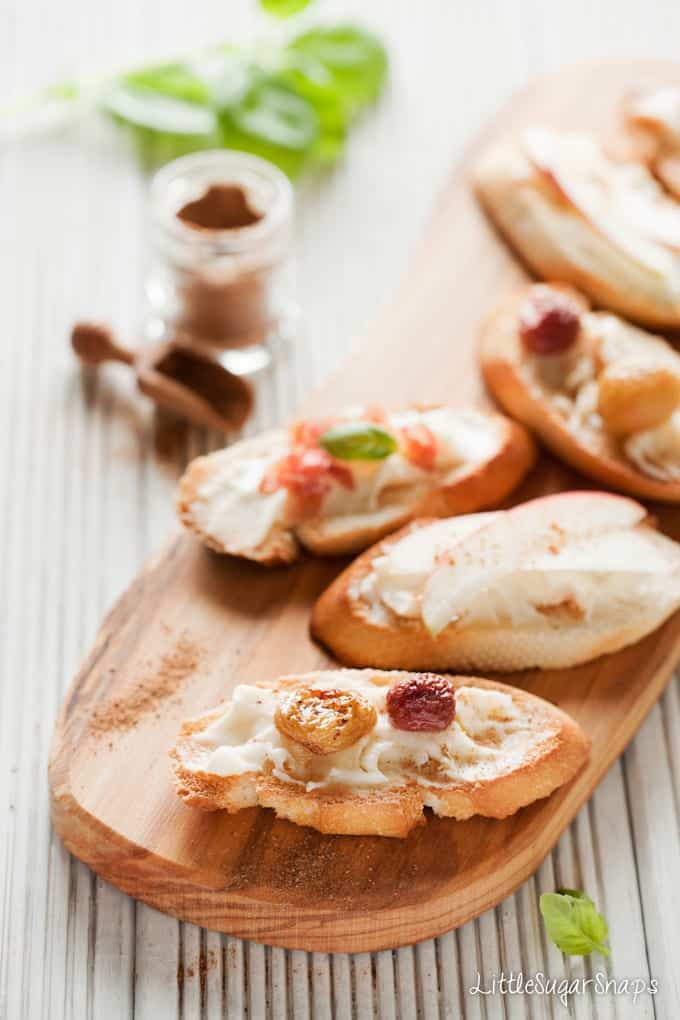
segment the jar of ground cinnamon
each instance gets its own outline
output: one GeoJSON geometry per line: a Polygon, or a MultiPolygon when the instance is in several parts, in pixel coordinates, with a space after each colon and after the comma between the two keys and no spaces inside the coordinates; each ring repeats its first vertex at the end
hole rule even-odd
{"type": "Polygon", "coordinates": [[[183,157],[168,164],[155,175],[151,188],[151,218],[153,261],[147,288],[153,319],[153,333],[214,355],[233,372],[249,373],[267,365],[277,344],[290,331],[294,305],[292,291],[291,242],[294,201],[290,181],[279,169],[261,158],[234,151],[209,151],[183,157]]]}

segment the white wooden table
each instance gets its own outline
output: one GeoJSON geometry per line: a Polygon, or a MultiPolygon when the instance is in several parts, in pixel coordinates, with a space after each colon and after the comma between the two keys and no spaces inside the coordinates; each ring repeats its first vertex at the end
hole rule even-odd
{"type": "MultiPolygon", "coordinates": [[[[194,432],[168,460],[155,453],[153,418],[122,371],[106,368],[97,379],[80,377],[65,341],[75,318],[95,314],[134,336],[142,311],[145,183],[131,159],[105,135],[85,146],[75,134],[0,150],[0,445],[3,482],[0,545],[2,664],[0,695],[0,1017],[10,1020],[227,1018],[471,1018],[680,1016],[680,687],[675,683],[534,879],[494,911],[440,939],[396,952],[335,957],[265,949],[179,923],[125,897],[68,856],[50,831],[45,764],[52,725],[60,700],[106,609],[173,524],[170,496],[181,465],[216,439],[194,432]],[[565,960],[544,937],[537,909],[538,895],[559,885],[583,887],[598,901],[611,925],[612,962],[565,960]],[[658,996],[597,995],[594,989],[573,997],[567,1010],[555,996],[472,995],[478,971],[486,988],[501,971],[591,978],[601,969],[618,978],[657,978],[658,996]]],[[[439,187],[465,141],[485,117],[532,73],[569,61],[616,55],[675,56],[680,38],[680,6],[672,0],[420,0],[349,0],[328,5],[328,14],[351,13],[373,22],[389,43],[393,63],[390,87],[382,103],[357,129],[344,164],[299,194],[300,292],[308,326],[294,354],[261,382],[255,430],[285,417],[304,391],[330,370],[397,284],[439,187]]],[[[116,4],[3,0],[0,10],[0,96],[29,90],[75,71],[98,72],[141,58],[183,51],[248,31],[255,0],[117,0],[116,4]]]]}

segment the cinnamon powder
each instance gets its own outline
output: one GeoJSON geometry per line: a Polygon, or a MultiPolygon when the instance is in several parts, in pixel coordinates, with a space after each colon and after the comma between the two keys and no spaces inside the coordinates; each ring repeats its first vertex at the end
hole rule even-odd
{"type": "MultiPolygon", "coordinates": [[[[268,303],[270,268],[265,266],[252,267],[235,257],[228,265],[215,265],[177,273],[177,292],[180,299],[180,309],[177,319],[177,329],[190,337],[227,347],[239,347],[263,342],[271,324],[268,303]]],[[[251,205],[247,192],[238,184],[211,184],[199,198],[187,203],[177,211],[177,218],[188,227],[204,234],[241,230],[259,223],[264,217],[263,213],[251,205]]]]}
{"type": "Polygon", "coordinates": [[[263,219],[263,214],[251,206],[248,195],[241,186],[230,184],[212,184],[201,197],[182,206],[177,213],[178,218],[194,229],[222,230],[231,230],[253,225],[263,219]]]}
{"type": "Polygon", "coordinates": [[[199,661],[199,647],[186,637],[180,637],[172,650],[161,657],[158,668],[137,680],[128,689],[97,708],[91,717],[89,728],[94,735],[109,734],[116,731],[124,731],[135,726],[142,716],[159,709],[162,702],[176,694],[178,689],[191,673],[195,671],[199,661]]]}

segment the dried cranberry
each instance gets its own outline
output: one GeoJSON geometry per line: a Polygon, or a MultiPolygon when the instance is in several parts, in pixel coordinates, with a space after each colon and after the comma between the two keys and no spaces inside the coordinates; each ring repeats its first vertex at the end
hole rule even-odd
{"type": "Polygon", "coordinates": [[[530,295],[521,306],[519,314],[519,327],[521,340],[526,350],[533,354],[542,355],[558,354],[567,350],[576,340],[580,327],[580,309],[576,302],[566,294],[552,288],[540,285],[532,288],[530,295]]]}
{"type": "Polygon", "coordinates": [[[449,679],[433,674],[415,674],[391,687],[386,696],[387,711],[392,725],[397,729],[414,732],[440,731],[446,729],[455,717],[455,688],[449,679]]]}

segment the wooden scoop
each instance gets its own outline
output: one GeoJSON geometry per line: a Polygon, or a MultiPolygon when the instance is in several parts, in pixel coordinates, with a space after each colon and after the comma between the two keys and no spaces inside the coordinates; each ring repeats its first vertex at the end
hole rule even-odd
{"type": "Polygon", "coordinates": [[[158,405],[196,424],[229,433],[240,428],[251,413],[254,400],[252,388],[246,381],[230,372],[215,360],[170,341],[164,342],[133,351],[119,344],[108,327],[100,323],[80,322],[73,327],[71,338],[72,349],[85,364],[94,365],[107,361],[119,361],[130,365],[135,371],[139,389],[158,405]]]}

